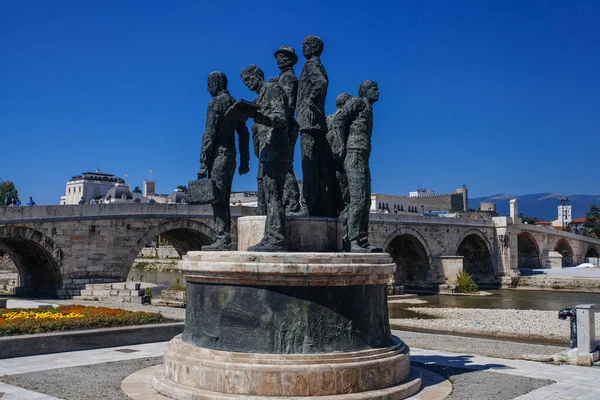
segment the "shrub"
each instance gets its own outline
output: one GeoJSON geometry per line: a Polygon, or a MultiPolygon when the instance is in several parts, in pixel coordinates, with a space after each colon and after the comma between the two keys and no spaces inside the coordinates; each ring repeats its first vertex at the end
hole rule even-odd
{"type": "Polygon", "coordinates": [[[187,290],[187,288],[185,284],[182,285],[180,282],[180,278],[176,278],[176,280],[175,284],[169,287],[168,290],[185,291],[187,290]]]}
{"type": "Polygon", "coordinates": [[[474,293],[478,291],[478,286],[473,280],[472,276],[463,270],[462,270],[457,273],[456,279],[457,283],[456,291],[459,293],[474,293]]]}

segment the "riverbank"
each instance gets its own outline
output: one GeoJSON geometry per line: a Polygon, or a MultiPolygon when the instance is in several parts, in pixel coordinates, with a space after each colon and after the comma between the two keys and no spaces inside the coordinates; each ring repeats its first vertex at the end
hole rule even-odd
{"type": "MultiPolygon", "coordinates": [[[[402,308],[411,316],[404,318],[395,318],[391,315],[390,322],[392,329],[452,334],[459,334],[490,338],[495,338],[562,345],[567,346],[569,341],[570,325],[568,320],[559,320],[557,311],[527,310],[503,309],[411,307],[402,308]]],[[[600,326],[596,326],[596,335],[600,337],[600,326]]]]}

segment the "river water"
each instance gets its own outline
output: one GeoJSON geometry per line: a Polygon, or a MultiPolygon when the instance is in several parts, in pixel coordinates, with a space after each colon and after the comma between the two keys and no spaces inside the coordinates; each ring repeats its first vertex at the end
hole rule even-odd
{"type": "Polygon", "coordinates": [[[558,291],[545,291],[513,290],[507,289],[505,290],[485,290],[493,295],[489,296],[463,296],[441,295],[425,295],[418,297],[427,301],[433,306],[442,307],[477,308],[501,309],[542,310],[554,310],[558,311],[563,308],[572,308],[579,304],[597,303],[600,308],[600,293],[589,293],[558,291]]]}
{"type": "MultiPolygon", "coordinates": [[[[422,295],[418,298],[429,301],[429,306],[441,307],[508,309],[515,309],[554,310],[558,312],[561,308],[574,307],[579,304],[596,303],[600,309],[600,293],[588,293],[557,291],[547,291],[507,290],[487,290],[492,296],[464,296],[442,295],[422,295]]],[[[158,288],[153,290],[154,296],[159,295],[160,291],[178,283],[184,284],[185,280],[180,272],[136,271],[131,270],[127,280],[139,281],[148,282],[158,284],[158,288]]]]}

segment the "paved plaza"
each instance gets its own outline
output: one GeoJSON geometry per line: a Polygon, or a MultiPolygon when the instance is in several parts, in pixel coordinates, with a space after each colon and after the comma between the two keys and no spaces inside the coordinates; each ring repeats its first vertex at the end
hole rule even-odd
{"type": "MultiPolygon", "coordinates": [[[[600,399],[600,368],[565,365],[555,365],[523,360],[484,356],[470,353],[503,354],[512,358],[517,357],[520,352],[553,352],[562,348],[546,346],[532,347],[526,344],[441,335],[394,332],[411,345],[411,360],[414,365],[431,370],[450,380],[455,389],[447,399],[510,399],[514,398],[526,400],[545,399],[600,399]],[[427,349],[416,347],[417,343],[431,348],[438,342],[442,350],[427,349]],[[452,348],[459,351],[447,351],[452,348]]],[[[165,342],[7,359],[0,360],[0,392],[2,400],[13,399],[126,399],[120,388],[120,382],[127,376],[141,369],[161,363],[165,342]]],[[[417,398],[426,400],[425,395],[417,398]]]]}

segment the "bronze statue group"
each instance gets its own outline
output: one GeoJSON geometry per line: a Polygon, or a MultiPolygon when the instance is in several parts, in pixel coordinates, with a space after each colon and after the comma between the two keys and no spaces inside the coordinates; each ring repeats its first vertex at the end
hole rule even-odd
{"type": "Polygon", "coordinates": [[[325,117],[325,104],[328,86],[328,77],[320,58],[324,48],[323,40],[316,36],[306,36],[303,43],[303,54],[306,59],[299,80],[293,70],[298,58],[292,46],[281,46],[274,54],[281,74],[276,78],[266,81],[262,70],[254,64],[241,71],[242,82],[258,96],[251,102],[241,100],[236,102],[227,89],[227,78],[223,72],[212,72],[208,77],[208,90],[213,98],[208,106],[205,131],[203,136],[198,179],[210,178],[217,194],[213,206],[217,240],[211,245],[203,246],[202,250],[222,251],[231,249],[229,198],[236,164],[235,131],[238,135],[240,154],[239,175],[249,172],[249,133],[245,123],[248,118],[253,118],[252,137],[254,152],[259,161],[257,176],[259,214],[266,215],[264,236],[260,242],[247,250],[275,252],[286,251],[288,243],[285,234],[286,216],[338,217],[342,222],[343,250],[353,252],[382,252],[380,248],[370,246],[368,239],[368,223],[371,200],[371,179],[369,165],[373,119],[372,106],[379,98],[379,90],[376,82],[368,80],[361,83],[356,97],[344,92],[336,98],[337,111],[325,117]],[[303,174],[302,201],[293,168],[294,149],[299,135],[303,174]]]}

